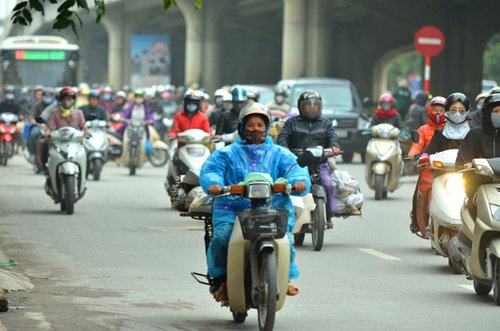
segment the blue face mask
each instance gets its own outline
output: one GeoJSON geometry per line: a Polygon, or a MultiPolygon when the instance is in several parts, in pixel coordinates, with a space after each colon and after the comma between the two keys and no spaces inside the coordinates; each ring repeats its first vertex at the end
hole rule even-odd
{"type": "Polygon", "coordinates": [[[103,100],[106,101],[110,101],[111,99],[111,95],[107,94],[103,95],[103,100]]]}

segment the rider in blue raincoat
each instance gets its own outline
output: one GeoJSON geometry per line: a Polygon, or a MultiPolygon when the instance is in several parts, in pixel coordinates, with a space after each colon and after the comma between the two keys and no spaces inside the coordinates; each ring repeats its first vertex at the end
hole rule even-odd
{"type": "MultiPolygon", "coordinates": [[[[243,182],[248,173],[257,172],[268,173],[274,181],[281,177],[286,178],[289,184],[293,185],[297,194],[304,195],[309,191],[311,183],[307,168],[301,168],[296,161],[296,156],[281,146],[274,144],[272,138],[266,136],[270,126],[270,118],[268,110],[263,104],[253,103],[245,106],[240,113],[238,131],[240,136],[235,143],[213,152],[201,169],[200,180],[203,190],[209,194],[216,195],[222,193],[222,187],[243,182]]],[[[211,291],[217,301],[227,300],[227,291],[225,286],[228,246],[237,213],[250,207],[249,199],[229,199],[223,197],[215,200],[212,218],[214,233],[207,252],[208,273],[214,279],[211,291]]],[[[295,223],[294,208],[290,198],[285,195],[274,195],[272,203],[275,208],[287,208],[289,212],[287,235],[290,241],[291,252],[290,271],[289,280],[298,278],[299,272],[294,260],[295,252],[290,234],[295,223]]],[[[289,289],[289,294],[294,295],[298,293],[298,289],[290,284],[289,289]]]]}

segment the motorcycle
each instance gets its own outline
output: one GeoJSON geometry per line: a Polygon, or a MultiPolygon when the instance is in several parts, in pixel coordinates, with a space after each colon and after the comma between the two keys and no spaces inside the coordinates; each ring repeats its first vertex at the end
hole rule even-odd
{"type": "Polygon", "coordinates": [[[122,151],[121,162],[129,168],[129,175],[136,175],[136,169],[141,167],[146,162],[146,137],[144,120],[138,119],[127,120],[128,125],[123,136],[122,148],[124,147],[122,151]]]}
{"type": "Polygon", "coordinates": [[[83,141],[83,146],[85,147],[87,154],[87,166],[86,179],[91,172],[94,179],[96,181],[100,179],[102,168],[107,159],[107,151],[109,146],[108,137],[106,130],[107,125],[106,121],[98,120],[86,121],[86,125],[92,135],[83,141]]]}
{"type": "Polygon", "coordinates": [[[82,143],[84,136],[83,132],[72,127],[63,127],[58,130],[51,132],[50,136],[51,140],[51,147],[49,152],[48,167],[48,176],[45,185],[45,191],[56,203],[60,203],[60,209],[68,214],[74,214],[74,203],[84,196],[86,189],[86,181],[85,177],[87,162],[87,155],[82,143]]]}
{"type": "MultiPolygon", "coordinates": [[[[224,187],[223,194],[218,197],[231,195],[250,199],[251,207],[243,211],[236,217],[228,248],[227,283],[228,300],[221,303],[230,308],[235,323],[243,323],[247,316],[247,311],[252,308],[256,308],[258,312],[258,322],[260,330],[272,330],[275,322],[275,313],[283,307],[287,292],[290,263],[290,244],[286,234],[288,219],[288,211],[284,209],[274,209],[271,205],[271,200],[274,194],[290,194],[292,189],[291,185],[279,183],[273,183],[269,175],[260,173],[249,174],[244,184],[224,187]]],[[[211,213],[184,212],[180,215],[204,220],[205,226],[205,250],[207,250],[213,234],[213,229],[211,219],[211,213]]],[[[192,275],[199,283],[212,286],[212,279],[207,275],[193,272],[192,275]]]]}
{"type": "Polygon", "coordinates": [[[162,139],[160,134],[156,131],[154,127],[149,126],[150,141],[151,141],[152,149],[151,153],[147,157],[151,164],[155,167],[163,167],[168,161],[169,156],[168,153],[168,146],[162,139]]]}
{"type": "Polygon", "coordinates": [[[473,282],[475,291],[479,295],[488,295],[493,287],[494,302],[500,306],[500,189],[500,158],[490,159],[472,159],[473,168],[465,171],[473,171],[479,175],[486,176],[491,179],[491,183],[484,184],[479,187],[474,199],[477,207],[477,218],[473,217],[466,205],[462,206],[460,213],[462,222],[458,236],[452,238],[449,245],[452,262],[457,264],[473,282]]]}
{"type": "Polygon", "coordinates": [[[8,159],[14,155],[15,143],[15,136],[17,129],[17,122],[19,121],[19,117],[13,113],[3,112],[5,113],[0,113],[0,165],[5,166],[7,165],[8,159]]]}
{"type": "Polygon", "coordinates": [[[176,179],[182,175],[184,175],[191,169],[194,173],[199,174],[202,166],[210,154],[210,150],[209,146],[211,141],[211,135],[200,129],[190,129],[178,134],[177,139],[170,141],[169,152],[169,160],[166,180],[164,183],[165,188],[169,193],[169,187],[175,185],[176,179]]]}
{"type": "Polygon", "coordinates": [[[320,251],[323,245],[325,229],[330,229],[331,220],[327,215],[327,203],[328,195],[325,188],[321,184],[319,172],[319,163],[327,158],[336,155],[331,151],[327,151],[321,146],[307,148],[305,151],[299,150],[290,150],[299,157],[297,161],[300,167],[308,167],[311,179],[311,187],[310,192],[312,195],[315,206],[314,210],[312,210],[310,222],[304,224],[298,233],[294,233],[295,244],[302,246],[306,233],[311,233],[312,237],[313,249],[316,251],[320,251]]]}
{"type": "Polygon", "coordinates": [[[451,262],[448,246],[452,238],[457,236],[462,222],[460,216],[460,209],[466,196],[464,191],[461,173],[456,172],[455,161],[458,153],[458,149],[450,149],[431,155],[429,161],[432,170],[437,171],[442,174],[434,178],[432,182],[432,189],[429,209],[430,223],[427,229],[429,235],[432,248],[440,255],[448,258],[449,266],[453,268],[454,273],[461,274],[461,269],[451,262]]]}
{"type": "Polygon", "coordinates": [[[369,141],[366,149],[365,170],[365,179],[370,189],[375,190],[375,199],[379,200],[387,198],[388,192],[393,192],[401,186],[400,181],[400,177],[402,174],[403,160],[399,140],[400,130],[389,124],[383,123],[372,127],[370,132],[372,137],[369,141]]]}

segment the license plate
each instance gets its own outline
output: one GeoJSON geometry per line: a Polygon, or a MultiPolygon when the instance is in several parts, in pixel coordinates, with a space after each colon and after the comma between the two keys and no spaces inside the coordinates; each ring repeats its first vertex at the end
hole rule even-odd
{"type": "Polygon", "coordinates": [[[336,133],[338,138],[347,138],[348,136],[348,131],[344,130],[335,130],[336,133]]]}

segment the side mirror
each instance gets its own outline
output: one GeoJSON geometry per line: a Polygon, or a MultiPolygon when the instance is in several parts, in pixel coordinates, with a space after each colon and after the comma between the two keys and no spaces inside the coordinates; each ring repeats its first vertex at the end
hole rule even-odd
{"type": "Polygon", "coordinates": [[[417,143],[419,142],[419,135],[418,131],[414,130],[410,132],[410,135],[412,142],[417,143]]]}
{"type": "Polygon", "coordinates": [[[367,97],[364,97],[362,100],[362,104],[365,109],[369,109],[374,107],[374,104],[371,98],[367,97]]]}
{"type": "Polygon", "coordinates": [[[314,155],[309,151],[307,149],[304,153],[299,156],[298,155],[297,161],[298,165],[303,168],[308,166],[314,163],[315,159],[314,155]]]}

